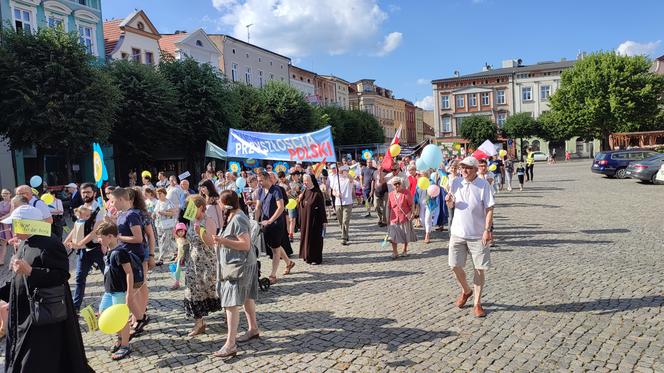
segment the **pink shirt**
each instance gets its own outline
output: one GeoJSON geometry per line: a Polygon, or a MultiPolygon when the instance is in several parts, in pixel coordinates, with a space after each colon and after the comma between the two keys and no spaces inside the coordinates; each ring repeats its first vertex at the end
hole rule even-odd
{"type": "Polygon", "coordinates": [[[411,198],[405,193],[399,193],[394,191],[389,193],[388,205],[390,212],[390,224],[399,224],[404,223],[408,221],[408,214],[411,212],[413,203],[411,198]]]}

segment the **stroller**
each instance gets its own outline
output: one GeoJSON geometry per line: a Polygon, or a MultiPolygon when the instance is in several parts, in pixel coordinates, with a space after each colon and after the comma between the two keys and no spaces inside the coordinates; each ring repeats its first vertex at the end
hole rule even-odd
{"type": "MultiPolygon", "coordinates": [[[[265,245],[263,237],[263,233],[259,223],[251,219],[251,236],[252,248],[255,252],[257,258],[260,257],[260,253],[265,254],[265,245]]],[[[259,286],[261,290],[265,291],[270,288],[270,283],[269,279],[265,277],[261,278],[261,262],[257,260],[257,275],[259,279],[259,286]]]]}

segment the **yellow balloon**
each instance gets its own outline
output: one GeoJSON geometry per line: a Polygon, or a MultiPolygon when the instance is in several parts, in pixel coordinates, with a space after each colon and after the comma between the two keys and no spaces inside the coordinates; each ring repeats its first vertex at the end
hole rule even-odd
{"type": "Polygon", "coordinates": [[[505,157],[507,155],[507,151],[503,149],[502,148],[499,152],[499,156],[501,157],[505,157]]]}
{"type": "Polygon", "coordinates": [[[297,205],[297,200],[291,198],[286,205],[286,209],[295,209],[297,205]]]}
{"type": "Polygon", "coordinates": [[[118,332],[127,324],[129,315],[129,309],[126,304],[116,304],[104,310],[99,319],[98,322],[99,329],[103,332],[107,334],[114,334],[118,332]]]}
{"type": "Polygon", "coordinates": [[[54,197],[53,195],[49,193],[46,193],[42,195],[40,199],[48,205],[49,205],[53,203],[55,198],[54,197]]]}
{"type": "Polygon", "coordinates": [[[420,177],[417,182],[417,186],[422,190],[426,190],[430,185],[430,181],[429,178],[425,177],[420,177]]]}
{"type": "Polygon", "coordinates": [[[150,172],[146,170],[143,170],[141,174],[142,178],[146,178],[146,177],[151,179],[152,177],[151,172],[150,172]]]}
{"type": "Polygon", "coordinates": [[[491,164],[493,165],[489,166],[488,170],[491,171],[495,171],[497,168],[496,164],[491,164]]]}
{"type": "Polygon", "coordinates": [[[356,175],[354,170],[350,170],[349,173],[349,174],[351,177],[355,177],[356,175]]]}
{"type": "Polygon", "coordinates": [[[399,144],[394,144],[390,146],[389,150],[392,157],[395,157],[400,153],[401,149],[401,148],[399,144]]]}

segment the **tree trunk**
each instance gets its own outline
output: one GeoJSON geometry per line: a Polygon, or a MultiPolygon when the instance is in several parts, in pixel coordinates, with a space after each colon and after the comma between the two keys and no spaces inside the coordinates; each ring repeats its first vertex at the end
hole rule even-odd
{"type": "Polygon", "coordinates": [[[72,168],[72,164],[71,160],[72,158],[71,153],[70,151],[66,151],[65,154],[65,162],[67,170],[67,180],[71,181],[72,180],[73,180],[72,168]]]}
{"type": "Polygon", "coordinates": [[[609,145],[609,138],[610,132],[605,130],[603,132],[602,130],[601,145],[601,150],[604,151],[612,150],[609,145]]]}

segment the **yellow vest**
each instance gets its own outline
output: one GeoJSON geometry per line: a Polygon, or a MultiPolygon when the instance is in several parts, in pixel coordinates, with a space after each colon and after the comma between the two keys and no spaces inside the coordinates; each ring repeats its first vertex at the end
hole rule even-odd
{"type": "Polygon", "coordinates": [[[534,159],[534,152],[528,152],[527,155],[527,165],[533,165],[535,160],[534,159]]]}

